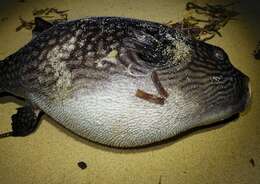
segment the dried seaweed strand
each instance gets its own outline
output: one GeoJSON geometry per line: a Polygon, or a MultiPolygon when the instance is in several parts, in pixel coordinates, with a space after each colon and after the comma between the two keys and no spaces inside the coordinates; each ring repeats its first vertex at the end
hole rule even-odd
{"type": "Polygon", "coordinates": [[[167,98],[169,95],[167,91],[165,90],[160,81],[158,75],[156,71],[153,71],[151,76],[153,83],[161,97],[163,97],[167,98]]]}
{"type": "Polygon", "coordinates": [[[59,15],[63,17],[66,17],[67,13],[69,10],[59,10],[55,8],[44,8],[46,9],[33,10],[33,15],[36,16],[48,16],[50,14],[55,14],[59,15]]]}
{"type": "Polygon", "coordinates": [[[23,19],[20,17],[19,18],[19,19],[21,23],[21,25],[16,28],[16,32],[20,31],[23,27],[24,28],[28,30],[32,30],[34,25],[36,24],[32,21],[27,21],[23,19]]]}
{"type": "Polygon", "coordinates": [[[5,133],[0,133],[0,138],[3,138],[8,137],[13,135],[13,132],[7,132],[5,133]]]}
{"type": "Polygon", "coordinates": [[[151,94],[146,92],[139,89],[137,89],[135,96],[150,102],[153,103],[157,104],[164,105],[165,101],[165,98],[156,96],[156,95],[151,94]]]}
{"type": "MultiPolygon", "coordinates": [[[[34,17],[38,17],[43,18],[48,21],[57,23],[59,22],[68,20],[68,16],[67,12],[70,10],[59,10],[55,8],[46,8],[42,9],[34,10],[33,11],[32,13],[34,17]]],[[[16,28],[16,31],[19,31],[24,28],[28,30],[32,30],[35,25],[34,20],[27,21],[23,19],[20,17],[19,19],[21,23],[21,25],[16,28]]]]}
{"type": "Polygon", "coordinates": [[[174,28],[178,28],[180,29],[185,33],[196,39],[198,39],[204,41],[211,39],[217,35],[222,36],[220,32],[220,29],[224,27],[230,20],[235,20],[235,17],[240,14],[239,13],[235,11],[227,9],[229,7],[234,5],[236,3],[231,3],[224,5],[219,5],[221,4],[214,5],[206,4],[205,6],[201,6],[191,2],[186,3],[186,10],[189,11],[194,11],[196,14],[205,16],[205,19],[195,18],[197,17],[191,16],[185,18],[180,22],[175,23],[171,22],[170,22],[166,25],[168,25],[174,28]],[[200,25],[203,24],[205,25],[200,25]]]}

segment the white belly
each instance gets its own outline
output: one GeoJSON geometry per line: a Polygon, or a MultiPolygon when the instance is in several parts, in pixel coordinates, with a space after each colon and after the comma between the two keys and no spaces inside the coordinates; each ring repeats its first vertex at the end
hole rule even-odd
{"type": "Polygon", "coordinates": [[[135,94],[138,88],[150,93],[157,94],[156,90],[151,81],[150,77],[144,80],[137,80],[127,77],[119,76],[115,76],[109,81],[100,83],[96,81],[96,85],[94,89],[82,89],[74,93],[72,98],[61,101],[52,101],[44,97],[37,94],[30,94],[33,103],[37,104],[42,110],[64,126],[75,133],[93,141],[112,146],[119,147],[131,147],[144,145],[156,142],[173,136],[182,131],[186,130],[191,127],[192,122],[196,121],[193,116],[197,109],[198,104],[185,101],[181,93],[176,89],[167,89],[170,95],[164,105],[159,105],[137,98],[135,94]]]}

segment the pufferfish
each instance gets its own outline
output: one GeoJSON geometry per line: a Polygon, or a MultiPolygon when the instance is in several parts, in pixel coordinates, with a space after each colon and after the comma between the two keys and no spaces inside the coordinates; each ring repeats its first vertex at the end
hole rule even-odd
{"type": "Polygon", "coordinates": [[[12,136],[26,136],[33,132],[38,124],[40,114],[45,113],[67,129],[84,138],[108,146],[125,148],[143,146],[167,139],[193,128],[214,123],[225,119],[244,110],[249,102],[250,96],[249,78],[232,65],[226,52],[220,48],[192,38],[179,29],[175,29],[159,23],[122,17],[88,17],[82,19],[52,24],[40,18],[35,19],[36,26],[33,31],[33,39],[15,53],[0,62],[0,91],[9,93],[25,99],[25,106],[17,109],[17,113],[12,116],[12,136]]]}

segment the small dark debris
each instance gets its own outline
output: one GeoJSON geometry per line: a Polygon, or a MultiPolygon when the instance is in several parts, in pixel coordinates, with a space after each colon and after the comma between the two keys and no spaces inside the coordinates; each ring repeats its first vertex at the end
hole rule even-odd
{"type": "Polygon", "coordinates": [[[25,3],[25,0],[18,0],[18,2],[23,3],[25,3]]]}
{"type": "Polygon", "coordinates": [[[162,184],[162,175],[161,177],[160,175],[158,184],[162,184]]]}
{"type": "Polygon", "coordinates": [[[5,21],[8,20],[8,17],[4,17],[0,19],[2,23],[3,22],[5,21]]]}
{"type": "Polygon", "coordinates": [[[249,161],[253,168],[254,166],[255,168],[255,162],[253,158],[252,157],[249,161]]]}
{"type": "Polygon", "coordinates": [[[87,164],[85,162],[81,161],[79,163],[78,161],[78,166],[83,170],[87,168],[87,164]]]}
{"type": "Polygon", "coordinates": [[[254,52],[254,56],[256,60],[260,60],[260,41],[259,41],[254,52]]]}

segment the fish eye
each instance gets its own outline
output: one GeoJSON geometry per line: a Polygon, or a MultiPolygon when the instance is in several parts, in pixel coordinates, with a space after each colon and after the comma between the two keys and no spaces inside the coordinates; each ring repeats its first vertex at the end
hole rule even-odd
{"type": "Polygon", "coordinates": [[[219,60],[223,61],[225,59],[225,55],[224,51],[223,51],[219,49],[215,49],[214,52],[214,57],[219,60]]]}

